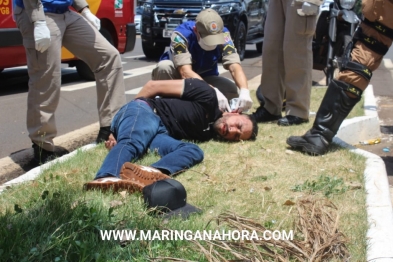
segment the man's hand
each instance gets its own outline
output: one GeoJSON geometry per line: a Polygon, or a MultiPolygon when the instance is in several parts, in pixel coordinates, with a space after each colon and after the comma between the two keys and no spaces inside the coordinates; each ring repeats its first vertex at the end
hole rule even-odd
{"type": "Polygon", "coordinates": [[[50,31],[48,27],[47,26],[46,21],[39,20],[39,21],[34,22],[34,31],[35,49],[38,51],[42,53],[46,51],[49,48],[51,40],[50,31]]]}
{"type": "Polygon", "coordinates": [[[251,109],[253,102],[250,96],[250,92],[248,89],[244,88],[240,88],[240,92],[237,105],[235,110],[240,113],[241,112],[246,112],[250,109],[251,109]]]}
{"type": "Polygon", "coordinates": [[[100,19],[99,19],[94,15],[93,15],[89,9],[87,7],[83,9],[81,13],[83,17],[87,20],[98,30],[100,30],[100,19]]]}
{"type": "Polygon", "coordinates": [[[216,88],[213,89],[216,91],[216,92],[219,108],[222,112],[228,111],[229,112],[231,111],[229,105],[227,98],[216,88]]]}
{"type": "Polygon", "coordinates": [[[109,152],[117,143],[117,142],[113,135],[114,134],[110,134],[108,139],[109,140],[105,141],[105,146],[109,152]]]}

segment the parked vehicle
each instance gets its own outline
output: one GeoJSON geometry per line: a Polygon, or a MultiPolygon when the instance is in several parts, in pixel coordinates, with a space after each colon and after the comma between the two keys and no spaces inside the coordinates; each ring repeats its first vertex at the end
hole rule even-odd
{"type": "Polygon", "coordinates": [[[268,0],[171,0],[147,0],[143,2],[143,9],[141,25],[141,37],[143,52],[147,58],[157,60],[161,55],[170,42],[170,37],[174,29],[183,22],[195,19],[197,15],[202,9],[211,8],[217,11],[223,19],[225,25],[230,32],[236,48],[242,61],[245,55],[246,44],[256,44],[257,51],[261,53],[264,31],[264,24],[266,17],[267,4],[268,0]]]}
{"type": "Polygon", "coordinates": [[[323,70],[326,76],[326,85],[328,85],[333,78],[336,71],[337,73],[341,63],[341,59],[344,53],[346,47],[351,40],[354,33],[360,21],[354,10],[355,3],[360,0],[325,0],[320,8],[320,12],[316,26],[316,30],[313,42],[313,68],[317,70],[323,70]]]}
{"type": "MultiPolygon", "coordinates": [[[[133,22],[134,14],[134,5],[132,0],[114,1],[87,0],[91,12],[101,19],[101,27],[100,31],[104,37],[122,53],[130,51],[134,49],[136,39],[135,26],[133,22]]],[[[27,65],[25,50],[23,46],[22,36],[13,19],[12,12],[12,0],[0,0],[0,10],[6,10],[0,13],[0,72],[7,68],[27,65]]],[[[62,62],[76,67],[77,71],[81,77],[87,80],[95,80],[94,74],[87,65],[82,61],[77,59],[73,54],[63,47],[62,52],[62,62]]]]}
{"type": "Polygon", "coordinates": [[[140,30],[141,16],[143,12],[143,6],[137,6],[136,8],[135,17],[134,15],[134,20],[136,32],[138,34],[140,34],[140,30]]]}

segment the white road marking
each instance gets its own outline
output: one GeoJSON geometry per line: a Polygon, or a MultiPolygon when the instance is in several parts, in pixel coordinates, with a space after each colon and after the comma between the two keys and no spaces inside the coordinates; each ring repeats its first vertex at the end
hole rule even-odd
{"type": "Polygon", "coordinates": [[[141,75],[149,73],[150,75],[152,71],[156,66],[157,65],[149,65],[151,66],[147,66],[138,68],[125,71],[124,72],[124,79],[130,78],[132,77],[141,75]]]}
{"type": "MultiPolygon", "coordinates": [[[[65,91],[67,92],[79,90],[88,88],[95,87],[95,81],[86,81],[82,82],[76,83],[71,83],[62,85],[61,90],[61,91],[65,91]]],[[[123,72],[124,74],[124,79],[132,78],[133,77],[146,74],[151,74],[152,70],[157,66],[155,65],[151,65],[147,66],[134,69],[127,70],[123,72]]],[[[136,94],[141,90],[137,88],[130,90],[126,91],[126,94],[134,94],[135,91],[135,95],[136,94]]],[[[222,67],[224,66],[218,66],[219,75],[227,71],[222,67]]]]}
{"type": "Polygon", "coordinates": [[[139,55],[135,56],[131,56],[125,57],[123,58],[129,59],[138,58],[145,57],[145,55],[139,55]]]}
{"type": "Polygon", "coordinates": [[[220,65],[219,64],[218,69],[219,74],[221,74],[226,72],[229,70],[224,69],[224,67],[220,65]]]}
{"type": "MultiPolygon", "coordinates": [[[[62,85],[61,90],[62,91],[74,91],[92,87],[95,87],[95,81],[84,81],[86,82],[81,82],[76,84],[72,83],[62,85]]],[[[140,67],[140,68],[128,70],[123,72],[124,74],[124,79],[132,77],[149,73],[151,73],[151,70],[157,65],[149,65],[151,66],[140,67]]]]}
{"type": "MultiPolygon", "coordinates": [[[[75,68],[65,67],[64,63],[63,65],[62,63],[61,71],[62,75],[67,74],[75,73],[76,71],[76,69],[75,68]]],[[[20,66],[18,67],[6,68],[5,67],[4,72],[9,71],[7,72],[21,69],[23,69],[27,70],[29,68],[26,66],[20,66]]]]}
{"type": "Polygon", "coordinates": [[[142,88],[143,87],[140,87],[136,88],[126,91],[125,94],[131,95],[135,95],[139,93],[139,92],[142,88]]]}
{"type": "Polygon", "coordinates": [[[66,84],[62,85],[61,90],[62,91],[74,91],[83,89],[93,87],[95,86],[95,81],[84,81],[86,82],[77,83],[79,84],[75,84],[69,83],[71,84],[66,84]]]}

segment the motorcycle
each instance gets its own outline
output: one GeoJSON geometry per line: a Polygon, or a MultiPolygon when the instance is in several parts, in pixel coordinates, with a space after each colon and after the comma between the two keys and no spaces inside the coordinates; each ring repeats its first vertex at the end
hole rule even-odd
{"type": "Polygon", "coordinates": [[[341,59],[344,54],[345,49],[348,44],[351,41],[355,31],[361,20],[359,19],[354,10],[355,5],[358,0],[325,0],[322,5],[321,4],[312,46],[313,50],[313,69],[325,71],[326,79],[326,85],[328,85],[339,70],[341,63],[341,59]]]}

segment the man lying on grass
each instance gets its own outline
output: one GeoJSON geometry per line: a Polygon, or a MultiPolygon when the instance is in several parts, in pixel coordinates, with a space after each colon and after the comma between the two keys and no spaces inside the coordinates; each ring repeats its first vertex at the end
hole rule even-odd
{"type": "Polygon", "coordinates": [[[203,151],[196,145],[192,143],[181,141],[181,139],[200,141],[206,141],[218,136],[225,140],[235,141],[255,139],[259,128],[252,116],[220,111],[215,90],[204,81],[197,79],[187,79],[183,80],[173,80],[149,81],[137,95],[135,99],[122,107],[113,119],[111,129],[112,135],[106,143],[106,147],[110,150],[96,176],[94,181],[85,184],[86,189],[97,188],[107,189],[111,187],[115,190],[130,188],[126,175],[120,175],[123,164],[130,161],[135,161],[144,155],[148,149],[159,154],[161,159],[149,167],[134,165],[127,165],[140,176],[153,176],[155,180],[159,180],[200,163],[203,159],[203,151]],[[154,98],[158,95],[162,98],[154,98]]]}

